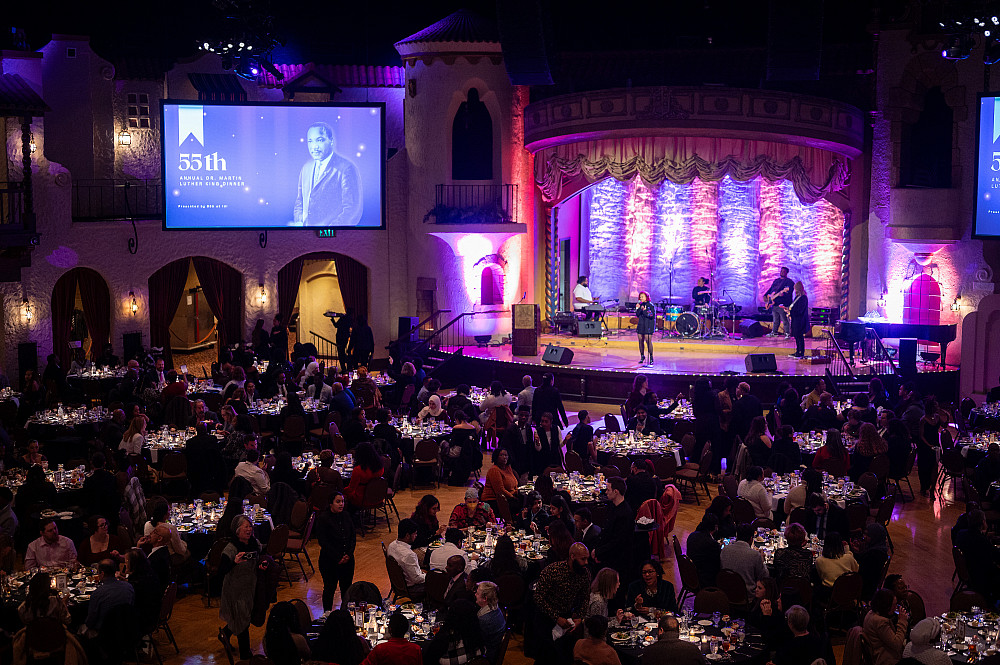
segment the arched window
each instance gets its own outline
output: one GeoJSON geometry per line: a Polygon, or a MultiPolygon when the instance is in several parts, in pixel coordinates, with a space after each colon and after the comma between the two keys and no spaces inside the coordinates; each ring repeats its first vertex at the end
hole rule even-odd
{"type": "Polygon", "coordinates": [[[452,143],[452,180],[491,180],[493,176],[493,134],[491,117],[487,108],[480,100],[478,90],[473,88],[468,91],[467,101],[462,103],[456,114],[453,124],[452,143]]]}
{"type": "Polygon", "coordinates": [[[903,322],[907,323],[936,325],[940,323],[941,295],[940,285],[934,278],[927,274],[922,274],[910,281],[903,294],[903,322]]]}
{"type": "Polygon", "coordinates": [[[504,301],[503,298],[503,272],[497,266],[488,266],[483,269],[481,275],[481,305],[502,305],[504,301]]]}
{"type": "Polygon", "coordinates": [[[900,150],[900,186],[943,188],[952,187],[952,165],[953,111],[948,105],[940,87],[932,87],[925,93],[923,108],[915,123],[903,125],[900,150]]]}

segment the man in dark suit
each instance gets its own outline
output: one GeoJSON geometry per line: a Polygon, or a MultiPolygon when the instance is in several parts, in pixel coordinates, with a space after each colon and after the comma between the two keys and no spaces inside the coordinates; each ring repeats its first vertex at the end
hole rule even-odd
{"type": "Polygon", "coordinates": [[[600,527],[592,523],[592,515],[590,510],[586,507],[582,507],[577,509],[574,513],[573,519],[575,527],[574,537],[576,541],[581,542],[587,546],[588,550],[593,551],[597,544],[602,530],[600,527]]]}
{"type": "Polygon", "coordinates": [[[529,469],[529,448],[533,448],[535,434],[530,419],[530,409],[519,408],[516,415],[516,420],[508,426],[501,436],[501,445],[511,452],[510,464],[519,473],[526,473],[529,469]]]}
{"type": "Polygon", "coordinates": [[[640,405],[636,409],[634,417],[627,422],[626,429],[629,431],[633,431],[644,436],[657,435],[661,434],[661,427],[658,419],[649,416],[647,409],[644,405],[640,405]]]}
{"type": "Polygon", "coordinates": [[[111,524],[116,525],[121,504],[121,498],[114,474],[106,470],[106,459],[104,453],[96,451],[91,460],[93,473],[85,479],[83,486],[83,493],[85,502],[91,514],[97,514],[105,516],[111,524]]]}
{"type": "Polygon", "coordinates": [[[445,570],[449,577],[449,582],[444,595],[445,606],[449,606],[456,601],[461,599],[474,601],[474,595],[468,591],[466,580],[466,563],[464,558],[460,555],[454,555],[448,558],[445,570]]]}
{"type": "Polygon", "coordinates": [[[157,576],[161,589],[165,590],[170,581],[170,554],[167,546],[171,536],[169,528],[163,524],[158,524],[150,534],[139,539],[137,545],[148,553],[148,561],[153,571],[157,576]]]}
{"type": "Polygon", "coordinates": [[[825,539],[827,532],[837,532],[846,538],[851,534],[846,510],[840,507],[833,501],[827,501],[824,496],[818,493],[814,493],[807,496],[806,507],[811,511],[807,523],[803,525],[810,534],[814,534],[821,540],[825,539]]]}
{"type": "Polygon", "coordinates": [[[755,417],[763,415],[762,405],[759,399],[751,394],[749,383],[741,382],[737,388],[737,399],[733,405],[729,432],[740,441],[744,440],[749,430],[751,423],[755,417]]]}
{"type": "Polygon", "coordinates": [[[356,226],[362,219],[362,183],[356,166],[348,160],[335,152],[336,140],[331,126],[323,122],[316,122],[307,129],[307,144],[312,160],[303,165],[299,175],[297,197],[294,206],[294,224],[298,226],[356,226]]]}
{"type": "Polygon", "coordinates": [[[673,665],[703,665],[707,662],[698,645],[680,639],[679,632],[679,624],[677,618],[673,616],[666,616],[660,619],[658,626],[658,640],[647,647],[642,654],[642,663],[669,663],[673,665]]]}
{"type": "Polygon", "coordinates": [[[632,570],[631,555],[635,529],[634,512],[625,499],[626,483],[621,477],[612,477],[607,482],[607,496],[612,504],[608,512],[607,524],[601,534],[596,548],[593,552],[593,559],[601,567],[610,567],[618,572],[622,586],[626,586],[635,576],[636,571],[632,570]]]}

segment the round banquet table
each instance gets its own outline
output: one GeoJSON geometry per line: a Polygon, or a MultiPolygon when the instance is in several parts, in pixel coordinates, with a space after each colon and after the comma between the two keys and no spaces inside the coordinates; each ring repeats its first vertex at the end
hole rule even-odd
{"type": "MultiPolygon", "coordinates": [[[[717,663],[721,665],[728,665],[758,662],[766,655],[766,646],[761,635],[750,627],[746,627],[746,638],[725,656],[710,653],[710,642],[702,641],[704,637],[719,637],[718,651],[722,652],[722,629],[713,625],[711,615],[694,614],[691,624],[709,624],[692,626],[693,630],[701,632],[686,636],[682,635],[682,640],[697,642],[709,663],[717,663]]],[[[639,664],[644,648],[655,641],[656,633],[652,623],[644,623],[641,619],[637,622],[633,619],[633,629],[625,631],[615,626],[608,626],[608,641],[615,650],[623,665],[639,664]],[[622,633],[627,633],[628,640],[614,639],[622,633]]]]}
{"type": "MultiPolygon", "coordinates": [[[[75,573],[68,572],[65,569],[53,569],[48,572],[67,572],[68,584],[66,592],[67,608],[71,614],[70,629],[72,630],[84,623],[88,615],[90,594],[96,587],[96,569],[82,568],[75,573]],[[81,590],[79,582],[84,582],[85,586],[81,590]]],[[[35,573],[27,571],[21,571],[10,576],[7,582],[0,586],[0,628],[12,634],[16,633],[23,625],[17,611],[27,594],[28,583],[35,573]]]]}

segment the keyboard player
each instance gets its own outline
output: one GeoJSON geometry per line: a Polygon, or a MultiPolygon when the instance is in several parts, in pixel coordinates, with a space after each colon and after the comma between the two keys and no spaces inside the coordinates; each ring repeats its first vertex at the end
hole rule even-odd
{"type": "Polygon", "coordinates": [[[599,312],[592,309],[588,309],[588,306],[597,304],[597,299],[593,296],[589,287],[589,278],[585,275],[581,275],[578,279],[577,284],[574,288],[573,292],[574,300],[574,311],[584,313],[584,320],[591,320],[598,317],[599,312]]]}

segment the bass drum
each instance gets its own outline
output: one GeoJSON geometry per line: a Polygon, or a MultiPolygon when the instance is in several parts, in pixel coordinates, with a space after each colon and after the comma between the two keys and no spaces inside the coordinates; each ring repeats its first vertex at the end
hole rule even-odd
{"type": "Polygon", "coordinates": [[[699,332],[701,324],[701,320],[699,316],[691,312],[684,312],[677,317],[676,322],[676,330],[684,337],[691,337],[695,335],[699,332]]]}

